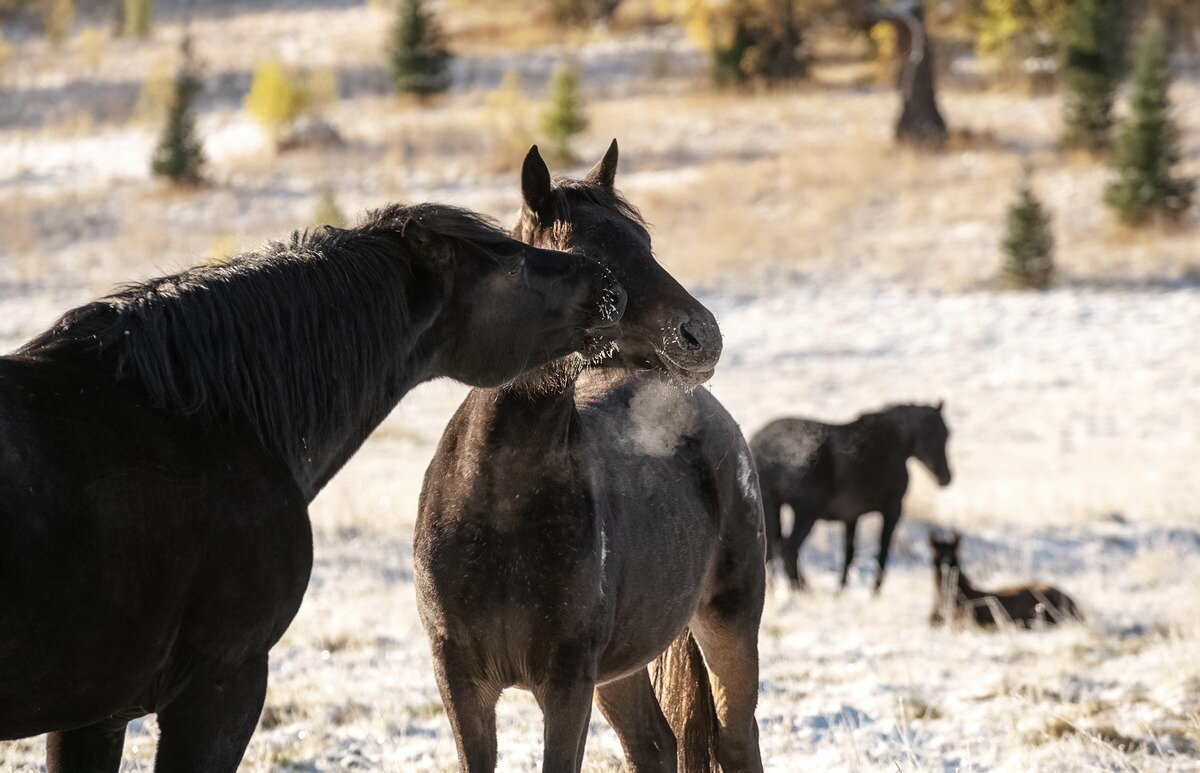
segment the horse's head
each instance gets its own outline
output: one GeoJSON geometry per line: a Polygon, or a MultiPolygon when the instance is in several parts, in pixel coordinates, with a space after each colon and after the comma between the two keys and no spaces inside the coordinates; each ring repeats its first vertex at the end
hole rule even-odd
{"type": "Polygon", "coordinates": [[[940,486],[948,486],[952,480],[952,474],[947,456],[947,446],[950,434],[943,415],[944,402],[940,402],[935,406],[914,406],[915,415],[911,424],[913,443],[913,455],[934,475],[940,486]]]}
{"type": "Polygon", "coordinates": [[[929,535],[929,544],[931,548],[933,566],[940,572],[947,572],[951,570],[959,571],[958,550],[961,539],[961,535],[956,531],[948,537],[939,536],[936,532],[931,531],[929,535]]]}
{"type": "Polygon", "coordinates": [[[576,351],[593,357],[609,348],[621,330],[619,323],[625,307],[625,292],[609,270],[586,256],[545,250],[513,239],[488,219],[456,208],[431,205],[408,207],[401,231],[407,246],[440,276],[444,294],[439,320],[443,330],[443,342],[437,358],[440,374],[474,386],[495,387],[527,371],[576,351]]]}
{"type": "Polygon", "coordinates": [[[932,555],[932,564],[934,569],[935,595],[934,608],[929,622],[935,626],[943,624],[947,617],[953,614],[954,596],[952,589],[961,574],[958,558],[958,548],[961,536],[957,531],[948,538],[943,537],[932,530],[929,535],[929,543],[932,555]]]}
{"type": "Polygon", "coordinates": [[[582,180],[552,179],[535,145],[526,156],[522,171],[523,209],[513,235],[539,247],[562,250],[593,258],[612,271],[628,295],[628,307],[622,323],[614,361],[626,367],[663,370],[680,382],[690,385],[702,383],[712,375],[722,350],[722,337],[714,316],[679,284],[654,258],[650,236],[638,211],[621,197],[614,186],[618,155],[615,139],[604,156],[582,180]]]}

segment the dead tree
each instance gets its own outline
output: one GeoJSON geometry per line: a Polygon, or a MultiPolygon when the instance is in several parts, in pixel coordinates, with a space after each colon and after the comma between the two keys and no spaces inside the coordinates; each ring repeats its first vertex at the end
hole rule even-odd
{"type": "Polygon", "coordinates": [[[895,31],[897,40],[898,86],[903,106],[895,128],[896,142],[929,149],[941,149],[947,141],[949,131],[936,102],[934,48],[927,32],[923,0],[895,0],[889,4],[860,0],[846,0],[847,6],[853,16],[866,28],[882,23],[890,24],[895,31]]]}

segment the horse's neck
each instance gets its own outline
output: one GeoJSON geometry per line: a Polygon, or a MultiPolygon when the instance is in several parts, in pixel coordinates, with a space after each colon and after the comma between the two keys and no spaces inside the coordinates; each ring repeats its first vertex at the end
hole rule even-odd
{"type": "MultiPolygon", "coordinates": [[[[326,390],[325,401],[340,408],[338,422],[315,422],[313,434],[317,441],[309,444],[305,454],[291,457],[291,466],[311,500],[354,454],[414,386],[437,375],[430,370],[441,342],[438,329],[429,310],[410,305],[409,336],[398,342],[396,349],[385,356],[364,365],[358,379],[343,379],[340,374],[314,373],[312,379],[326,390]]],[[[331,336],[333,346],[358,345],[355,341],[348,342],[336,333],[331,336]]]]}
{"type": "Polygon", "coordinates": [[[915,423],[906,406],[896,406],[884,412],[900,438],[901,447],[906,456],[911,457],[915,447],[915,423]]]}
{"type": "Polygon", "coordinates": [[[472,452],[459,458],[467,459],[474,490],[483,494],[489,505],[486,513],[478,514],[501,527],[523,523],[538,513],[548,516],[562,512],[567,500],[577,493],[577,460],[579,423],[575,403],[575,380],[556,380],[553,389],[541,383],[535,387],[521,381],[501,388],[476,390],[472,397],[472,409],[464,443],[472,452]]]}
{"type": "Polygon", "coordinates": [[[982,597],[986,595],[974,587],[966,577],[960,566],[956,572],[957,586],[957,590],[960,597],[969,600],[974,600],[982,597]]]}

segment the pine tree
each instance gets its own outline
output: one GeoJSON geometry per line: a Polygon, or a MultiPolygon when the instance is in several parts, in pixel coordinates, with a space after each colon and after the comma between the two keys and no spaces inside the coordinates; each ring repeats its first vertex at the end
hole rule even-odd
{"type": "Polygon", "coordinates": [[[423,9],[421,0],[402,0],[393,34],[391,53],[391,72],[394,85],[398,92],[422,96],[428,96],[446,91],[450,84],[448,65],[452,56],[443,46],[440,31],[433,16],[423,9]]]}
{"type": "Polygon", "coordinates": [[[1106,189],[1105,200],[1122,222],[1134,226],[1146,224],[1156,213],[1169,220],[1177,220],[1189,209],[1196,181],[1173,176],[1173,168],[1180,158],[1176,147],[1177,133],[1170,117],[1169,89],[1171,82],[1171,69],[1162,25],[1153,19],[1144,27],[1137,44],[1134,67],[1134,86],[1130,116],[1123,125],[1114,150],[1113,165],[1119,177],[1106,189]]]}
{"type": "Polygon", "coordinates": [[[45,21],[44,31],[48,39],[56,45],[60,44],[68,35],[75,16],[75,8],[73,0],[51,0],[45,21]]]}
{"type": "Polygon", "coordinates": [[[1123,68],[1124,52],[1124,0],[1072,0],[1063,22],[1063,73],[1066,90],[1064,97],[1064,131],[1062,140],[1065,147],[1097,152],[1106,151],[1111,144],[1112,106],[1123,68]]]}
{"type": "Polygon", "coordinates": [[[542,116],[542,130],[548,141],[548,151],[554,159],[565,163],[572,159],[570,147],[571,138],[586,129],[588,123],[578,91],[579,77],[573,65],[569,62],[563,61],[557,67],[549,85],[547,106],[542,116]]]}
{"type": "Polygon", "coordinates": [[[201,180],[201,171],[204,161],[202,145],[196,134],[192,112],[193,104],[201,89],[201,82],[195,70],[190,51],[190,41],[185,38],[181,46],[182,61],[174,82],[174,94],[168,109],[167,118],[161,138],[152,158],[151,168],[154,174],[182,184],[198,184],[201,180]]]}
{"type": "Polygon", "coordinates": [[[340,228],[345,227],[346,218],[337,202],[335,192],[332,186],[326,185],[321,190],[314,212],[312,224],[314,228],[329,226],[340,228]]]}
{"type": "Polygon", "coordinates": [[[1006,282],[1012,287],[1024,289],[1042,289],[1049,286],[1054,277],[1054,239],[1051,228],[1051,217],[1033,191],[1030,171],[1026,170],[1018,190],[1017,199],[1011,204],[1007,215],[1006,232],[1002,245],[1005,260],[1002,271],[1006,282]]]}
{"type": "Polygon", "coordinates": [[[119,17],[122,24],[122,32],[129,37],[145,38],[149,36],[152,18],[152,0],[119,0],[121,11],[119,17]]]}

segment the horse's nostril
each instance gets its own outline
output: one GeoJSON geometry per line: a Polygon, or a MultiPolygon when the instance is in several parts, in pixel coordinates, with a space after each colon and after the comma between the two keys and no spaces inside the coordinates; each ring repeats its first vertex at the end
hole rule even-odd
{"type": "Polygon", "coordinates": [[[680,333],[680,341],[685,348],[693,351],[698,350],[702,347],[701,341],[697,337],[690,329],[695,323],[685,322],[680,325],[679,331],[680,333]]]}

